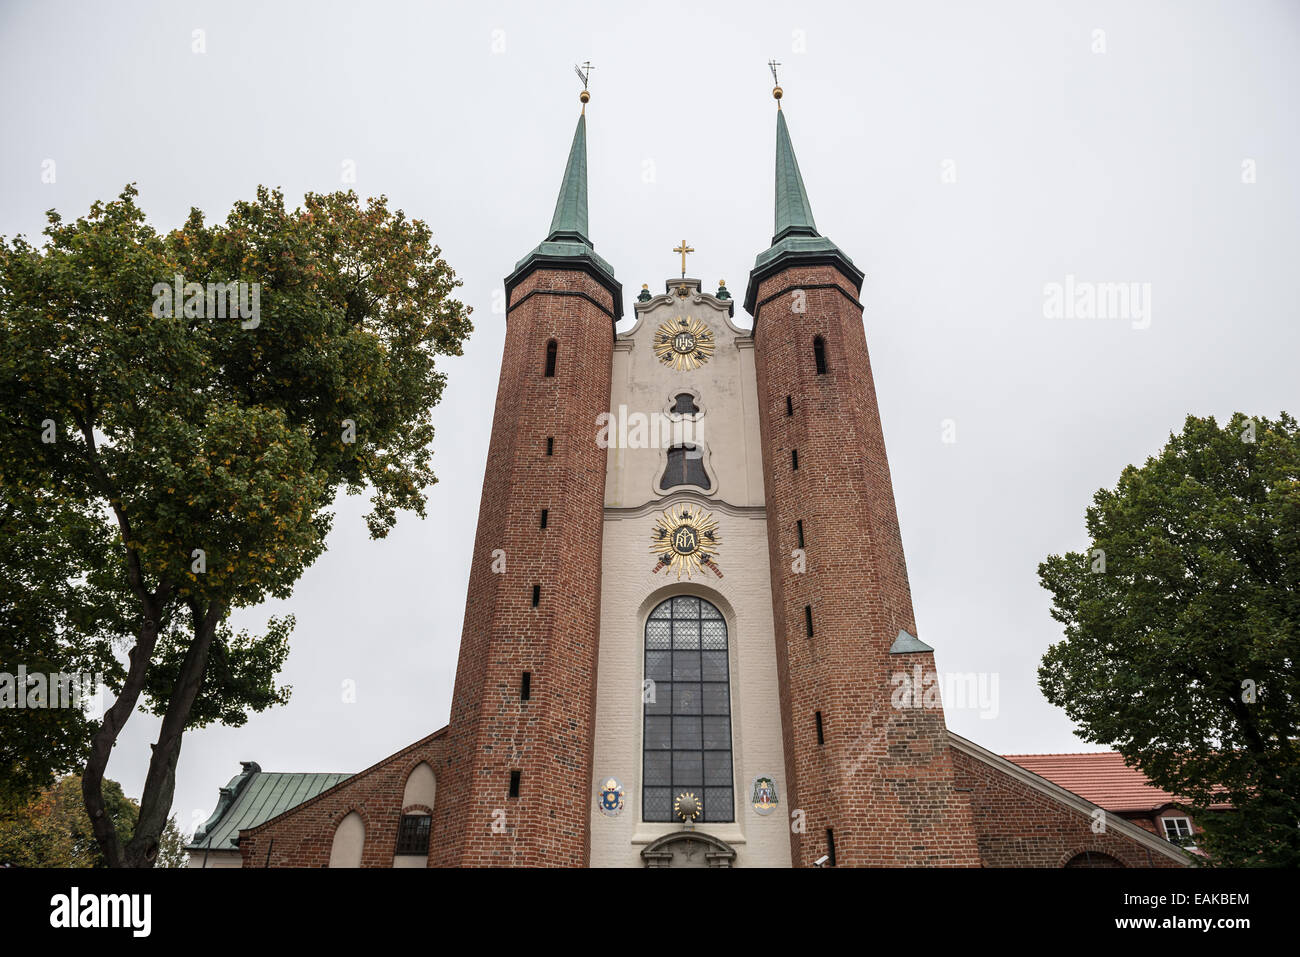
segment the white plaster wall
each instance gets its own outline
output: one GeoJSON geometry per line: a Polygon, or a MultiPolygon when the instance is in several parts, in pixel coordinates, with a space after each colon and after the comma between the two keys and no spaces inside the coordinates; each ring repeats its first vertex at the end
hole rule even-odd
{"type": "Polygon", "coordinates": [[[425,762],[421,762],[412,770],[406,782],[402,802],[402,809],[414,805],[423,805],[434,809],[436,797],[436,779],[433,769],[425,762]]]}
{"type": "Polygon", "coordinates": [[[237,868],[242,867],[242,857],[238,851],[214,850],[209,851],[197,850],[190,850],[188,868],[237,868]]]}
{"type": "Polygon", "coordinates": [[[365,823],[357,812],[352,811],[339,823],[334,834],[329,863],[329,868],[353,868],[360,867],[365,839],[365,823]]]}
{"type": "MultiPolygon", "coordinates": [[[[695,392],[702,412],[694,426],[708,452],[705,463],[716,483],[706,495],[737,505],[763,505],[764,496],[753,344],[748,332],[730,323],[726,302],[698,292],[698,280],[669,280],[668,289],[689,283],[690,294],[684,298],[673,293],[658,296],[647,303],[636,303],[637,324],[617,338],[613,359],[611,413],[619,414],[620,406],[626,407],[626,415],[662,413],[679,391],[695,392]],[[715,339],[715,355],[699,369],[677,371],[663,363],[653,353],[652,338],[662,324],[684,317],[697,319],[707,324],[715,339]]],[[[607,468],[606,506],[634,507],[665,496],[657,487],[667,461],[665,448],[634,448],[610,447],[607,468]]]]}
{"type": "Polygon", "coordinates": [[[701,824],[698,828],[729,843],[737,850],[736,866],[791,866],[778,691],[752,341],[727,319],[726,303],[698,293],[698,284],[693,283],[689,297],[662,296],[636,307],[640,320],[615,346],[611,410],[624,403],[632,411],[661,411],[678,391],[694,391],[705,414],[704,437],[715,487],[708,492],[678,490],[663,495],[655,489],[664,469],[662,449],[610,449],[604,529],[601,622],[591,814],[591,866],[643,866],[639,851],[660,836],[682,830],[681,824],[642,823],[640,806],[643,719],[644,623],[661,600],[676,594],[699,595],[719,607],[727,622],[730,655],[735,823],[701,824]],[[680,582],[652,572],[651,532],[662,511],[682,501],[701,505],[718,521],[720,579],[708,570],[680,582]],[[662,322],[687,314],[707,322],[717,341],[714,357],[699,370],[678,373],[655,359],[650,340],[662,322]],[[750,805],[750,782],[761,773],[776,780],[781,804],[771,815],[759,816],[750,805]],[[624,811],[614,818],[602,814],[597,805],[598,788],[610,776],[620,779],[626,792],[624,811]]]}

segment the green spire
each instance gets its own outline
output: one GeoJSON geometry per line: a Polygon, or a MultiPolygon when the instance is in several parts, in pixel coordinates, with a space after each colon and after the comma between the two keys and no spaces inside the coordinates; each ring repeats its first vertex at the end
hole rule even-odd
{"type": "Polygon", "coordinates": [[[753,315],[757,306],[757,291],[761,281],[796,265],[830,265],[835,267],[860,290],[864,274],[834,242],[817,231],[783,112],[780,107],[781,90],[778,85],[773,94],[778,101],[776,147],[775,230],[771,246],[758,255],[750,275],[744,303],[745,309],[753,315]]]}
{"type": "Polygon", "coordinates": [[[773,242],[777,242],[789,235],[818,236],[809,200],[800,172],[783,112],[777,109],[775,231],[773,242]]]}
{"type": "Polygon", "coordinates": [[[570,150],[547,241],[576,241],[592,247],[588,235],[588,216],[585,112],[579,118],[570,150]]]}
{"type": "Polygon", "coordinates": [[[588,234],[588,194],[586,148],[585,105],[591,97],[585,88],[579,97],[585,108],[578,120],[548,236],[517,263],[505,282],[505,290],[508,302],[514,288],[537,269],[584,271],[608,290],[613,300],[612,318],[615,323],[622,315],[622,288],[615,278],[612,266],[596,253],[588,234]]]}

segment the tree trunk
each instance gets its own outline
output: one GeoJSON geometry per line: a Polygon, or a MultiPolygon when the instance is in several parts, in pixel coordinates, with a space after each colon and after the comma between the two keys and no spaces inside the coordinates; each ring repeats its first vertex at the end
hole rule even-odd
{"type": "Polygon", "coordinates": [[[123,852],[123,867],[152,867],[157,859],[160,838],[169,818],[175,785],[175,774],[184,732],[192,707],[200,689],[216,627],[222,617],[223,604],[213,601],[205,610],[197,603],[191,602],[194,624],[194,639],[189,646],[164,714],[158,739],[153,748],[135,829],[123,852]]]}
{"type": "Polygon", "coordinates": [[[123,848],[103,798],[102,785],[106,767],[119,734],[136,707],[154,651],[159,631],[159,603],[147,598],[143,603],[143,619],[135,645],[130,652],[128,672],[121,691],[111,707],[106,711],[98,729],[91,738],[90,751],[82,777],[83,802],[91,823],[92,831],[110,867],[124,867],[123,848]]]}

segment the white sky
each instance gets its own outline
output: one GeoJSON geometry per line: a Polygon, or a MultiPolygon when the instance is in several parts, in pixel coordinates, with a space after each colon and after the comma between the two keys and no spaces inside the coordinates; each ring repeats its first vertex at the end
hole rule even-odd
{"type": "MultiPolygon", "coordinates": [[[[632,299],[644,281],[657,292],[678,267],[671,249],[684,235],[696,249],[689,273],[742,293],[753,257],[771,241],[774,118],[766,60],[781,60],[785,109],[818,225],[867,272],[862,298],[921,638],[936,647],[940,670],[997,674],[999,716],[949,709],[949,727],[1000,753],[1088,750],[1036,689],[1037,662],[1059,632],[1034,570],[1046,554],[1085,545],[1083,514],[1093,492],[1159,448],[1187,414],[1297,412],[1299,193],[1300,6],[1293,3],[663,3],[650,4],[530,3],[0,3],[0,235],[39,234],[48,207],[72,218],[133,180],[156,228],[179,226],[192,205],[218,220],[260,183],[283,187],[290,200],[339,188],[343,161],[356,161],[357,189],[427,221],[460,277],[477,326],[462,358],[445,363],[450,386],[435,416],[437,475],[425,522],[408,515],[383,543],[366,538],[361,500],[343,500],[328,549],[287,600],[238,614],[235,623],[256,627],[271,613],[293,612],[299,622],[283,680],[294,686],[293,700],[238,729],[212,728],[186,736],[174,808],[186,832],[204,819],[241,758],[275,771],[357,771],[446,723],[505,325],[491,294],[547,229],[578,108],[573,62],[595,63],[588,119],[591,236],[632,299]],[[1151,283],[1150,328],[1122,320],[1044,319],[1043,285],[1078,280],[1151,283]],[[341,703],[343,680],[356,681],[358,702],[341,703]],[[206,54],[192,53],[192,30],[206,30],[206,54]],[[1242,184],[1243,160],[1254,159],[1258,182],[1242,184]],[[56,161],[57,182],[41,183],[43,160],[56,161]],[[955,420],[957,442],[941,442],[942,420],[955,420]],[[955,162],[957,183],[940,182],[944,160],[955,162]],[[1093,53],[1094,29],[1105,30],[1105,53],[1093,53]]],[[[107,771],[138,797],[157,721],[136,714],[107,771]]]]}

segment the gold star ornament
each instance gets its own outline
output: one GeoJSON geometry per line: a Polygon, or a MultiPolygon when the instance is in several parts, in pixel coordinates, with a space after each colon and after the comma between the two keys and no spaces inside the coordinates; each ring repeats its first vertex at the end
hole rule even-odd
{"type": "Polygon", "coordinates": [[[721,579],[723,573],[717,568],[716,555],[720,540],[716,519],[699,507],[688,504],[678,504],[662,513],[652,530],[650,550],[658,557],[653,572],[666,569],[668,573],[675,571],[679,581],[683,574],[689,579],[703,568],[707,568],[721,579]]]}
{"type": "Polygon", "coordinates": [[[679,317],[661,325],[656,331],[653,341],[654,353],[660,361],[678,371],[692,371],[702,366],[712,357],[715,349],[714,335],[707,325],[693,317],[679,317]]]}

